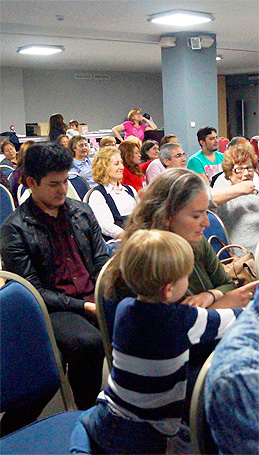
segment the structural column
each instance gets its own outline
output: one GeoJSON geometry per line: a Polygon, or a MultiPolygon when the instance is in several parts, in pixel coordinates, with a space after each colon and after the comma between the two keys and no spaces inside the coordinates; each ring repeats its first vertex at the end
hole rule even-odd
{"type": "Polygon", "coordinates": [[[163,94],[164,124],[165,134],[175,134],[179,139],[185,151],[190,155],[197,151],[199,147],[196,134],[199,128],[208,125],[217,128],[218,124],[217,76],[216,59],[216,35],[212,34],[206,34],[207,40],[201,39],[202,49],[193,49],[186,44],[190,44],[190,38],[204,36],[204,34],[195,32],[180,32],[173,35],[176,39],[176,47],[162,48],[162,72],[163,94]],[[203,47],[208,44],[212,45],[209,47],[203,47]]]}

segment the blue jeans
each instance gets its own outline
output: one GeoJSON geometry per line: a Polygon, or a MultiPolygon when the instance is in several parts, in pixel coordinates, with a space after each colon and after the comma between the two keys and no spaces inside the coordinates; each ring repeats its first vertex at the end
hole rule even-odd
{"type": "Polygon", "coordinates": [[[103,449],[104,453],[129,454],[165,454],[167,445],[167,437],[159,432],[149,424],[145,422],[138,422],[120,417],[114,413],[107,407],[105,403],[100,403],[84,413],[80,417],[75,427],[71,437],[71,443],[70,452],[80,454],[89,453],[87,454],[101,453],[96,451],[96,447],[92,447],[87,440],[89,436],[103,449]]]}

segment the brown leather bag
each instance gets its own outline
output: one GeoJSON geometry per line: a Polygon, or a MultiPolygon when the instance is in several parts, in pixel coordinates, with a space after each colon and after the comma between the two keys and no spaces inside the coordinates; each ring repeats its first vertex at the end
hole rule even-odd
{"type": "Polygon", "coordinates": [[[240,245],[232,244],[225,245],[223,241],[217,236],[213,235],[208,240],[210,244],[213,238],[215,238],[224,246],[218,251],[217,256],[218,257],[226,272],[230,275],[237,287],[240,287],[257,279],[254,256],[253,253],[249,252],[246,248],[240,245]],[[238,248],[243,254],[242,256],[238,256],[232,252],[232,248],[238,248]],[[228,258],[220,259],[223,252],[227,252],[229,256],[228,258]]]}

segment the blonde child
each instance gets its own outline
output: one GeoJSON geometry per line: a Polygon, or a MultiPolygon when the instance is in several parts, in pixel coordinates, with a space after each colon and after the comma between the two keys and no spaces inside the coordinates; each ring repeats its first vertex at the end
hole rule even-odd
{"type": "Polygon", "coordinates": [[[108,381],[108,386],[98,396],[96,406],[82,414],[72,436],[71,453],[92,453],[85,447],[85,435],[82,431],[83,426],[93,439],[106,453],[126,454],[165,454],[167,445],[167,436],[174,436],[180,428],[183,403],[186,392],[186,378],[190,346],[201,341],[207,341],[220,337],[235,320],[242,309],[210,310],[179,304],[188,287],[188,277],[193,269],[194,260],[192,248],[186,240],[174,233],[157,230],[138,230],[128,240],[124,246],[121,254],[120,265],[122,276],[137,298],[127,297],[118,304],[115,316],[113,338],[113,366],[108,381]]]}

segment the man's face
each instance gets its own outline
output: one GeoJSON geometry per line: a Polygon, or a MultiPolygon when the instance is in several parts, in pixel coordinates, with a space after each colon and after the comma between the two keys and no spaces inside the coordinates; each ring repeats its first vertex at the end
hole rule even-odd
{"type": "Polygon", "coordinates": [[[59,207],[64,204],[68,187],[68,171],[63,171],[59,172],[51,172],[41,179],[39,186],[36,181],[31,177],[27,177],[27,184],[31,189],[34,202],[41,207],[44,212],[44,209],[54,209],[59,207]]]}
{"type": "Polygon", "coordinates": [[[181,147],[174,147],[170,150],[171,156],[171,160],[170,160],[166,158],[164,160],[164,164],[166,168],[173,168],[177,167],[186,168],[186,163],[187,159],[186,155],[181,147]]]}
{"type": "Polygon", "coordinates": [[[212,131],[212,133],[206,136],[205,141],[200,141],[202,148],[202,149],[206,149],[207,151],[212,152],[216,151],[218,148],[218,142],[217,133],[214,131],[212,131]]]}

